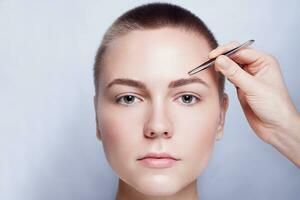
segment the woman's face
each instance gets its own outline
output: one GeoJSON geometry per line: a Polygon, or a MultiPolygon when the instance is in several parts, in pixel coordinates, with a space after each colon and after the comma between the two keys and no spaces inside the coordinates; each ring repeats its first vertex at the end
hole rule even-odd
{"type": "Polygon", "coordinates": [[[105,55],[105,61],[101,73],[98,98],[94,98],[97,118],[97,135],[102,141],[106,158],[112,168],[124,182],[131,186],[141,193],[152,195],[168,195],[176,193],[196,179],[206,167],[212,152],[215,140],[222,136],[224,117],[227,107],[227,98],[220,104],[218,93],[218,84],[217,75],[213,68],[209,68],[190,77],[187,72],[207,60],[208,53],[211,51],[205,39],[188,32],[173,28],[163,28],[154,30],[134,31],[113,41],[105,55]],[[166,152],[179,159],[174,165],[168,167],[148,166],[136,159],[150,152],[166,152]],[[133,81],[118,81],[113,84],[109,84],[116,79],[129,79],[133,81]],[[192,79],[197,80],[192,82],[182,80],[175,81],[181,79],[192,79]]]}

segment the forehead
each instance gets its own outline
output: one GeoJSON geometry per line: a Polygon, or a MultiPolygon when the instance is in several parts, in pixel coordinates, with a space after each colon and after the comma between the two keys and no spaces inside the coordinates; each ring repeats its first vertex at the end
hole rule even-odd
{"type": "MultiPolygon", "coordinates": [[[[130,78],[154,84],[164,80],[166,81],[181,78],[188,78],[187,72],[208,59],[208,54],[211,50],[206,40],[202,37],[194,33],[185,31],[177,28],[160,28],[162,29],[146,30],[141,30],[133,31],[125,35],[114,40],[110,45],[106,52],[100,79],[101,85],[104,85],[114,79],[119,78],[130,78]]],[[[208,69],[192,76],[197,76],[209,83],[214,84],[212,69],[208,69]]]]}

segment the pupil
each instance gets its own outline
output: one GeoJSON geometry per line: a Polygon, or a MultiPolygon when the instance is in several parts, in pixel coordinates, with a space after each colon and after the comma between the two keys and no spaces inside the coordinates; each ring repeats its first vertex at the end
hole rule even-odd
{"type": "Polygon", "coordinates": [[[130,95],[128,97],[127,95],[125,99],[127,103],[128,102],[133,101],[132,100],[134,97],[130,95]],[[128,100],[129,100],[130,101],[128,101],[128,100]]]}
{"type": "MultiPolygon", "coordinates": [[[[191,100],[191,95],[185,95],[183,96],[184,102],[190,102],[191,100]]],[[[134,97],[130,95],[129,95],[125,97],[125,101],[128,102],[132,101],[134,97]]]]}
{"type": "Polygon", "coordinates": [[[191,99],[191,96],[189,95],[184,95],[183,98],[184,96],[184,101],[186,101],[187,99],[188,103],[191,99]]]}

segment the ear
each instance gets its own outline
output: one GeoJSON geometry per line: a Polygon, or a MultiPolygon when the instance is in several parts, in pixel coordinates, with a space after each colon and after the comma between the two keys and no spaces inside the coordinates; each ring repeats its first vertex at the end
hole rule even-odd
{"type": "Polygon", "coordinates": [[[229,103],[229,98],[227,94],[225,92],[222,98],[221,107],[221,108],[219,124],[218,124],[216,136],[216,140],[220,140],[222,138],[224,130],[224,126],[226,113],[228,109],[229,103]]]}
{"type": "Polygon", "coordinates": [[[96,95],[94,95],[94,107],[95,113],[96,127],[96,134],[97,138],[101,141],[101,134],[99,130],[98,118],[97,113],[97,102],[98,104],[96,95]]]}

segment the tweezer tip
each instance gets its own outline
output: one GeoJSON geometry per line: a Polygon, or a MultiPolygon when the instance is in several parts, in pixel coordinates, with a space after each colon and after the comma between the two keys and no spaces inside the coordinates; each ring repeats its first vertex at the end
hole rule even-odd
{"type": "Polygon", "coordinates": [[[196,70],[192,70],[188,72],[188,75],[192,75],[196,73],[197,72],[193,72],[196,70]]]}
{"type": "Polygon", "coordinates": [[[196,71],[195,73],[193,69],[192,71],[188,72],[188,76],[189,74],[190,76],[197,73],[196,71]]]}

